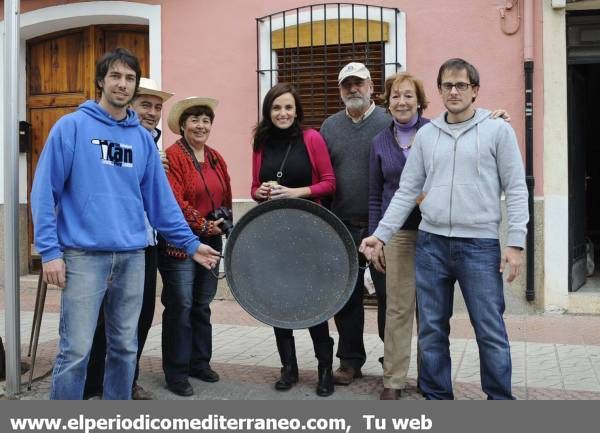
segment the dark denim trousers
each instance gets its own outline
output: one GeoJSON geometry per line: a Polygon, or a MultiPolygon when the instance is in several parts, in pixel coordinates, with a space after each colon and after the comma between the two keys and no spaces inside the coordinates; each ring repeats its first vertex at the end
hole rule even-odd
{"type": "MultiPolygon", "coordinates": [[[[173,383],[187,379],[191,372],[208,368],[212,353],[212,332],[210,303],[216,294],[218,280],[211,272],[189,258],[183,260],[166,255],[165,250],[159,242],[159,258],[158,265],[163,281],[163,288],[161,300],[165,308],[163,313],[162,330],[162,346],[163,368],[167,383],[173,383]]],[[[200,240],[221,252],[222,246],[222,240],[220,236],[200,240]]]]}
{"type": "MultiPolygon", "coordinates": [[[[336,355],[340,360],[340,365],[360,369],[366,360],[366,354],[363,337],[364,327],[364,308],[363,304],[364,290],[364,268],[366,261],[363,255],[359,253],[359,264],[362,269],[359,270],[357,281],[352,294],[345,306],[334,316],[336,326],[339,336],[338,346],[336,355]]],[[[359,246],[361,241],[367,234],[367,228],[353,226],[347,224],[346,226],[350,232],[357,247],[359,246]]]]}
{"type": "Polygon", "coordinates": [[[479,350],[481,382],[482,388],[490,399],[513,399],[511,388],[512,369],[509,343],[503,318],[505,308],[502,275],[499,271],[500,261],[500,248],[498,239],[454,238],[441,236],[419,231],[416,249],[416,285],[419,314],[419,333],[420,361],[419,384],[424,396],[429,399],[453,399],[451,376],[451,363],[449,347],[450,318],[452,314],[455,281],[459,283],[475,333],[479,350]]]}

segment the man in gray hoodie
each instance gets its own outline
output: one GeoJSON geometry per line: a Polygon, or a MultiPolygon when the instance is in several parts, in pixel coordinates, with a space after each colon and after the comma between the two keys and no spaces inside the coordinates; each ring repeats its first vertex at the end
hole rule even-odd
{"type": "Polygon", "coordinates": [[[480,354],[482,389],[490,399],[513,399],[511,388],[512,369],[509,344],[503,319],[504,303],[502,272],[507,264],[510,270],[506,281],[511,282],[520,273],[528,219],[527,191],[522,160],[515,134],[509,124],[500,119],[489,119],[489,111],[473,107],[479,88],[479,75],[475,67],[462,59],[450,59],[440,67],[437,85],[447,111],[420,129],[415,138],[412,151],[402,175],[399,187],[373,236],[363,240],[360,249],[381,271],[386,267],[382,248],[402,225],[417,202],[422,214],[416,249],[416,283],[419,318],[420,371],[419,387],[427,399],[453,399],[449,347],[449,320],[452,314],[454,286],[458,280],[475,332],[480,354]],[[501,215],[501,193],[506,197],[508,220],[507,245],[501,255],[498,238],[501,215]]]}

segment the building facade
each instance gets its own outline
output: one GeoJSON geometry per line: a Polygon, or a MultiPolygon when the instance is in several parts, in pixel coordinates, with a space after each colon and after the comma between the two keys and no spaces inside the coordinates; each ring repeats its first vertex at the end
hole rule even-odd
{"type": "MultiPolygon", "coordinates": [[[[94,59],[116,46],[125,46],[140,56],[144,72],[176,96],[165,104],[164,116],[175,101],[188,96],[211,96],[220,101],[209,143],[223,153],[230,170],[237,214],[251,206],[251,133],[259,114],[262,95],[277,81],[291,81],[300,89],[307,112],[307,124],[318,127],[325,117],[341,108],[335,77],[340,66],[352,60],[366,62],[373,74],[377,92],[385,78],[405,69],[423,79],[430,104],[424,115],[434,117],[443,109],[435,84],[438,66],[449,57],[463,57],[478,67],[482,78],[477,106],[507,109],[521,146],[523,157],[530,168],[534,212],[531,272],[533,285],[524,276],[505,290],[508,296],[525,305],[532,302],[537,309],[600,313],[600,262],[598,251],[600,240],[600,169],[596,165],[594,106],[591,100],[600,86],[600,1],[514,0],[382,0],[367,2],[323,2],[316,4],[301,0],[213,2],[190,0],[86,1],[58,0],[21,0],[21,80],[19,114],[24,134],[20,164],[20,228],[22,273],[29,271],[34,255],[27,201],[36,161],[52,123],[86,99],[96,97],[92,82],[94,59]]],[[[168,146],[178,138],[165,129],[161,145],[168,146]]],[[[4,204],[3,187],[0,191],[0,204],[4,204]]]]}

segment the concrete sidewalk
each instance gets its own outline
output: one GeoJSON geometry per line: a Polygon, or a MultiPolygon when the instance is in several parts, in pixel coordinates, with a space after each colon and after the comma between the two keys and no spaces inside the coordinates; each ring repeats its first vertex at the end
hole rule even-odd
{"type": "MultiPolygon", "coordinates": [[[[541,315],[529,312],[505,316],[512,347],[514,395],[520,399],[600,399],[600,316],[541,315]]],[[[221,376],[221,380],[213,385],[190,378],[195,391],[193,399],[319,399],[314,392],[316,384],[316,362],[308,330],[295,331],[301,382],[289,392],[274,391],[273,384],[278,378],[280,364],[272,329],[256,321],[241,309],[234,301],[213,301],[213,367],[221,376]]],[[[477,347],[466,313],[460,311],[452,318],[451,351],[453,363],[453,375],[456,399],[485,399],[479,384],[479,364],[477,347]]],[[[49,373],[56,353],[60,291],[49,290],[41,333],[33,385],[31,390],[26,389],[28,375],[23,375],[23,393],[18,397],[25,400],[48,399],[50,380],[49,373]]],[[[377,399],[382,387],[382,368],[377,360],[383,353],[383,345],[376,333],[376,310],[368,308],[366,312],[365,343],[368,358],[363,370],[365,377],[346,387],[336,386],[335,393],[328,399],[377,399]]],[[[161,328],[160,321],[162,306],[158,299],[154,325],[150,332],[142,358],[140,384],[154,393],[157,399],[181,399],[166,389],[161,367],[161,328]]],[[[27,354],[35,292],[25,287],[21,295],[23,360],[28,361],[27,354]]],[[[416,386],[416,361],[413,353],[405,399],[420,399],[416,386]]],[[[4,307],[0,312],[0,333],[4,335],[4,307]]],[[[331,322],[330,329],[336,341],[335,325],[331,322]]]]}

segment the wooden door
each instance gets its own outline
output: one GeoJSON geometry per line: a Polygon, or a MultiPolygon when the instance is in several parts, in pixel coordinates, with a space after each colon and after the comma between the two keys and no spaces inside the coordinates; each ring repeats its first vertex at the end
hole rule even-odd
{"type": "MultiPolygon", "coordinates": [[[[27,42],[27,117],[32,126],[32,146],[27,156],[28,162],[28,198],[38,160],[49,132],[56,121],[62,116],[76,110],[78,106],[86,100],[99,97],[94,81],[95,73],[95,62],[101,55],[118,47],[126,48],[136,55],[140,61],[143,76],[148,76],[149,68],[149,55],[148,30],[146,26],[92,26],[55,33],[32,39],[27,42]]],[[[29,220],[29,243],[33,246],[33,226],[29,220]]],[[[30,268],[36,255],[31,247],[30,252],[30,268]]]]}
{"type": "MultiPolygon", "coordinates": [[[[142,71],[142,76],[149,77],[149,47],[148,30],[146,26],[106,25],[107,26],[95,27],[94,61],[106,52],[112,51],[119,47],[126,48],[138,57],[142,71]]],[[[100,92],[96,89],[96,99],[100,97],[100,92]]]]}

